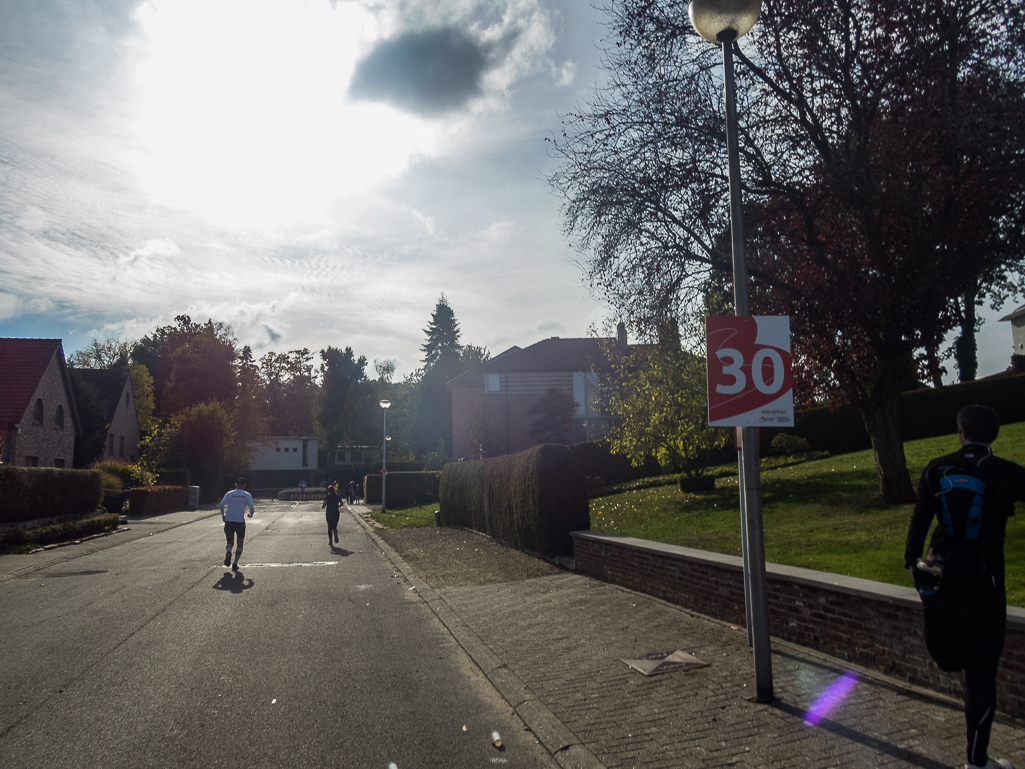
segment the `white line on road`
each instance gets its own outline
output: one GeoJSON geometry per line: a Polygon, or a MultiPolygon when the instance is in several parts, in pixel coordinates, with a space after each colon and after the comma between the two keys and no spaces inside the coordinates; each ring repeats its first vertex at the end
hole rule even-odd
{"type": "Polygon", "coordinates": [[[248,563],[240,565],[243,568],[251,568],[266,567],[270,568],[285,567],[297,567],[320,566],[330,566],[337,565],[339,561],[330,561],[326,562],[289,563],[248,563]]]}

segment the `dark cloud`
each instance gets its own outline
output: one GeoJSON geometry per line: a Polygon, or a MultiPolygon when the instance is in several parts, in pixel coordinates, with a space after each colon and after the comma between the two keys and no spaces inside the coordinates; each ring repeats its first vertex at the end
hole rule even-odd
{"type": "Polygon", "coordinates": [[[458,29],[449,27],[430,30],[409,31],[380,43],[358,63],[349,88],[350,98],[372,101],[386,101],[405,110],[423,115],[432,116],[460,109],[482,92],[481,79],[490,66],[488,49],[458,29]]]}

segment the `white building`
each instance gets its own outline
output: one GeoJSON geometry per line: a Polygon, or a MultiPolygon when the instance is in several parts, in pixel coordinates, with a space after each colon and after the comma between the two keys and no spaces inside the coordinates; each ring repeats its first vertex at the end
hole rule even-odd
{"type": "Polygon", "coordinates": [[[319,438],[315,436],[270,436],[259,445],[252,461],[247,479],[248,487],[253,488],[294,486],[303,480],[310,482],[313,471],[318,470],[318,452],[319,438]]]}

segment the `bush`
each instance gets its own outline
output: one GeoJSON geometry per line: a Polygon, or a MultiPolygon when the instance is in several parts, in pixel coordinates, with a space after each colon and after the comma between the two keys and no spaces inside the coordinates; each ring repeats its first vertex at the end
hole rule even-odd
{"type": "Polygon", "coordinates": [[[94,512],[101,502],[103,495],[102,477],[99,471],[50,468],[28,468],[0,465],[0,523],[12,523],[52,517],[85,515],[94,512]]]}
{"type": "Polygon", "coordinates": [[[32,529],[15,531],[8,534],[3,541],[4,546],[29,545],[43,545],[63,540],[74,539],[102,532],[116,529],[120,524],[120,518],[117,514],[106,513],[92,517],[64,523],[32,529]]]}
{"type": "Polygon", "coordinates": [[[535,447],[515,454],[490,459],[448,463],[442,471],[440,492],[441,525],[460,526],[479,531],[518,548],[544,556],[553,557],[572,554],[573,548],[570,532],[588,529],[590,524],[588,499],[585,476],[577,459],[568,447],[548,444],[535,447]]]}
{"type": "Polygon", "coordinates": [[[613,454],[608,441],[596,441],[574,444],[568,447],[580,464],[585,476],[601,478],[600,486],[607,486],[653,476],[660,474],[662,470],[655,458],[649,458],[642,466],[634,467],[627,456],[613,454]]]}
{"type": "Polygon", "coordinates": [[[771,440],[768,454],[776,456],[787,456],[805,453],[811,451],[813,448],[810,442],[806,439],[802,437],[786,433],[780,433],[771,440]]]}
{"type": "Polygon", "coordinates": [[[177,486],[152,486],[131,489],[130,504],[130,512],[133,517],[138,517],[185,509],[187,502],[188,491],[187,487],[177,486]]]}
{"type": "MultiPolygon", "coordinates": [[[[389,472],[387,473],[386,498],[387,506],[396,508],[409,507],[438,501],[441,473],[436,471],[412,472],[389,472]]],[[[364,480],[364,504],[381,504],[381,473],[366,476],[364,480]]]]}
{"type": "Polygon", "coordinates": [[[157,479],[156,475],[150,472],[139,463],[131,464],[110,460],[105,460],[94,463],[93,468],[101,471],[105,476],[105,487],[110,487],[106,480],[108,476],[116,479],[120,485],[116,488],[123,489],[154,485],[157,479]]]}

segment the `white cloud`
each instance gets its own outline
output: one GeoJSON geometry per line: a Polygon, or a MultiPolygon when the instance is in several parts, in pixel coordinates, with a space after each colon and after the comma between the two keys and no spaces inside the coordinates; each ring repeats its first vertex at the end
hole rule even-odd
{"type": "Polygon", "coordinates": [[[20,314],[20,301],[17,296],[7,293],[0,292],[0,320],[4,320],[10,318],[15,317],[20,314]]]}

